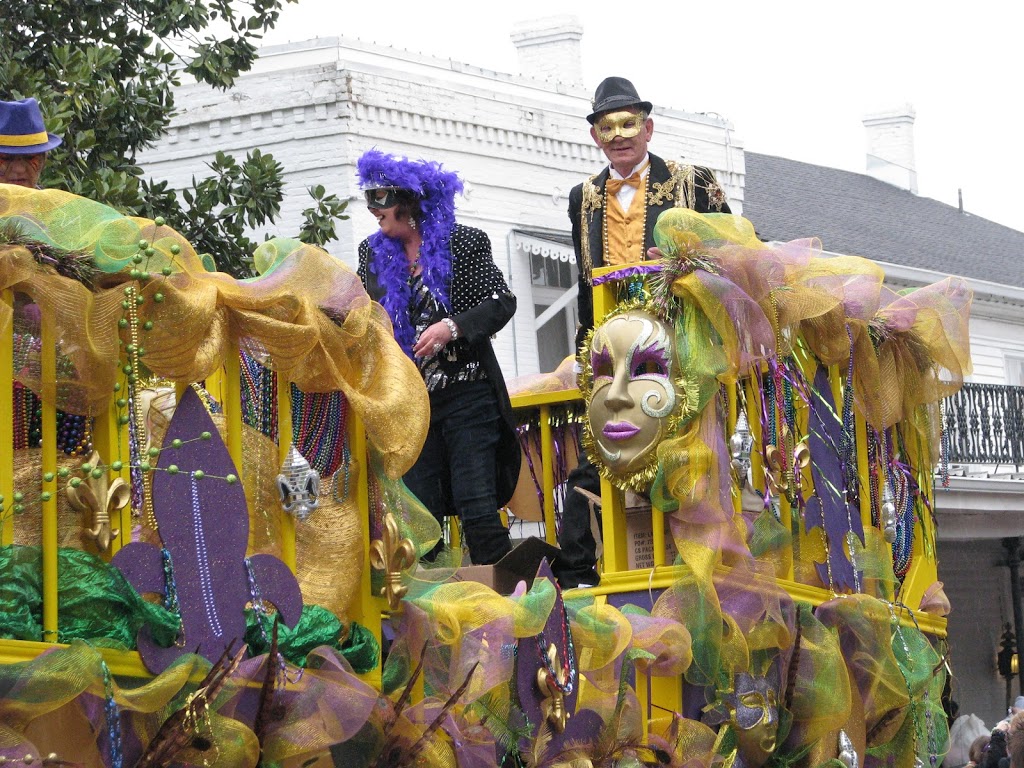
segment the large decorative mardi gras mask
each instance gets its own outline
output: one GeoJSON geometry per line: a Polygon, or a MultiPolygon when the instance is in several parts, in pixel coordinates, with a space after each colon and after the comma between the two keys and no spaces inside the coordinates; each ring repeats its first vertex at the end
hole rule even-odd
{"type": "Polygon", "coordinates": [[[684,399],[677,392],[674,335],[671,327],[641,305],[623,305],[611,313],[592,333],[590,343],[582,353],[584,395],[587,405],[584,438],[588,453],[603,475],[620,487],[644,488],[653,477],[657,467],[656,447],[663,438],[672,432],[678,422],[680,404],[684,399]]]}

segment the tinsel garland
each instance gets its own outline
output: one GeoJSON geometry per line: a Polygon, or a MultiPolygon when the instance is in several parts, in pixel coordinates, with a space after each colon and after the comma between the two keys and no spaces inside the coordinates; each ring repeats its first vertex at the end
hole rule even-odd
{"type": "Polygon", "coordinates": [[[100,272],[94,265],[91,255],[87,253],[67,250],[34,239],[25,234],[23,228],[14,222],[8,222],[0,228],[0,245],[25,247],[41,267],[50,267],[58,274],[78,281],[91,289],[100,272]]]}

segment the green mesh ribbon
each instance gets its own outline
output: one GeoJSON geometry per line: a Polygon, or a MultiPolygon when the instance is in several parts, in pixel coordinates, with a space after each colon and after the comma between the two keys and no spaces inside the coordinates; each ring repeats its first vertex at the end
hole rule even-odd
{"type": "MultiPolygon", "coordinates": [[[[340,651],[356,673],[361,674],[368,672],[376,667],[379,659],[379,646],[376,639],[370,631],[355,622],[350,623],[348,635],[343,643],[338,642],[345,626],[336,616],[324,608],[316,605],[305,605],[299,620],[292,629],[282,624],[278,628],[278,650],[287,661],[299,667],[305,667],[308,654],[317,647],[327,645],[340,651]]],[[[272,629],[272,618],[263,613],[259,616],[247,607],[245,640],[253,656],[269,652],[272,629]],[[259,626],[262,619],[263,629],[259,626]]]]}
{"type": "MultiPolygon", "coordinates": [[[[178,617],[161,606],[144,600],[127,581],[119,570],[95,556],[80,550],[58,549],[58,642],[65,643],[78,639],[100,645],[134,649],[137,632],[147,625],[157,643],[168,647],[174,642],[179,628],[178,617]]],[[[37,641],[43,638],[42,615],[42,568],[40,547],[11,545],[0,549],[0,638],[37,641]]]]}

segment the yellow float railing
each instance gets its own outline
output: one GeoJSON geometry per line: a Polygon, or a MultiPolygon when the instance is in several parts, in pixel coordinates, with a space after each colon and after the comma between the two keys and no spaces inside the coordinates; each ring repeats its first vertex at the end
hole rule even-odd
{"type": "MultiPolygon", "coordinates": [[[[59,482],[57,478],[56,415],[53,391],[44,389],[42,449],[38,495],[21,490],[25,503],[38,501],[42,522],[43,576],[43,635],[38,642],[0,641],[0,663],[31,658],[57,638],[58,615],[57,570],[59,482]]],[[[589,591],[601,601],[616,593],[644,593],[666,589],[679,577],[682,567],[665,562],[665,520],[660,510],[651,511],[654,569],[636,570],[628,569],[626,520],[622,493],[604,479],[602,483],[604,552],[601,585],[589,591]]],[[[351,486],[360,512],[363,540],[362,582],[348,617],[369,628],[378,638],[386,603],[370,589],[369,471],[365,436],[358,420],[353,413],[348,420],[351,486]]],[[[512,404],[518,411],[535,410],[540,425],[540,475],[544,534],[548,542],[556,542],[556,488],[553,413],[580,402],[578,389],[515,397],[512,404]]],[[[13,463],[13,322],[0,337],[0,493],[4,499],[0,545],[13,542],[15,493],[13,463]]],[[[242,440],[241,381],[238,357],[229,356],[222,371],[205,382],[213,397],[224,406],[229,450],[241,476],[242,440]]],[[[107,409],[93,420],[93,442],[109,469],[110,476],[130,480],[127,426],[113,396],[107,409]]],[[[934,532],[930,518],[920,521],[921,536],[915,536],[914,566],[903,583],[902,602],[913,605],[935,579],[934,532]]],[[[678,682],[655,679],[639,686],[652,711],[679,711],[678,682]]],[[[276,405],[279,428],[278,456],[284,460],[293,430],[289,382],[280,380],[276,405]]],[[[56,381],[56,345],[51,320],[44,316],[41,328],[41,371],[43,381],[56,381]]],[[[816,606],[834,596],[828,590],[796,582],[792,572],[780,583],[796,599],[816,606]]],[[[758,387],[740,381],[755,444],[761,443],[758,387]]],[[[104,652],[117,674],[146,675],[136,653],[104,652]]],[[[294,570],[296,566],[295,522],[283,514],[282,551],[284,561],[294,570]]],[[[125,508],[116,523],[120,531],[109,555],[131,540],[132,510],[125,508]]],[[[945,620],[917,611],[912,619],[925,631],[941,637],[945,632],[945,620]]],[[[858,466],[862,479],[868,472],[864,421],[857,417],[858,466]]],[[[599,317],[613,305],[613,286],[604,286],[595,291],[595,308],[599,317]]],[[[740,406],[738,389],[728,388],[728,428],[733,430],[740,406]]],[[[781,503],[782,523],[796,533],[796,547],[805,535],[794,522],[787,502],[781,503]]],[[[872,525],[870,503],[862,493],[861,516],[866,527],[872,525]]],[[[923,447],[913,441],[911,463],[921,467],[923,447]]],[[[757,451],[751,457],[754,478],[764,475],[757,451]]],[[[921,472],[917,478],[930,498],[930,472],[921,472]]],[[[13,308],[13,295],[8,290],[1,299],[8,308],[13,308]]],[[[838,404],[842,402],[838,376],[833,372],[838,404]]],[[[124,390],[128,380],[119,377],[124,390]]],[[[806,426],[805,413],[798,415],[806,426]]]]}

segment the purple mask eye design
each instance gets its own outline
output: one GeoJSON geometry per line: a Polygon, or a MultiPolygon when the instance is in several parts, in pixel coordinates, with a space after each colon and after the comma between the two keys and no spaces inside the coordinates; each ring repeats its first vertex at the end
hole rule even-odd
{"type": "Polygon", "coordinates": [[[648,347],[637,350],[632,361],[631,372],[631,378],[636,379],[649,376],[655,376],[668,377],[670,365],[663,349],[652,345],[648,347]]]}
{"type": "Polygon", "coordinates": [[[606,345],[592,353],[592,365],[593,375],[595,380],[610,380],[614,374],[614,363],[610,352],[606,345]]]}

